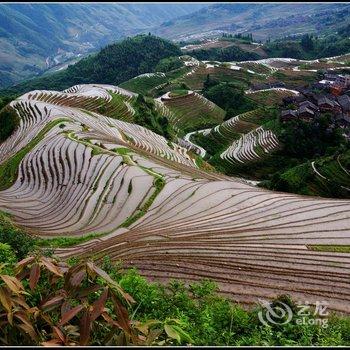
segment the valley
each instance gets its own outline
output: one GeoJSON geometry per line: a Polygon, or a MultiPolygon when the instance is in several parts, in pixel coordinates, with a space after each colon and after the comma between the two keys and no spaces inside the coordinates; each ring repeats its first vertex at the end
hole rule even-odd
{"type": "Polygon", "coordinates": [[[0,3],[0,346],[90,346],[128,347],[133,346],[224,346],[307,346],[350,346],[350,5],[346,3],[122,3],[20,3],[0,3]]]}

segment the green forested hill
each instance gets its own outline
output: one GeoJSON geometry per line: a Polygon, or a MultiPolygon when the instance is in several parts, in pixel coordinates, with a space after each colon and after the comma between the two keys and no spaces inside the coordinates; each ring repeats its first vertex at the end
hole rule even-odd
{"type": "Polygon", "coordinates": [[[133,77],[143,73],[152,72],[160,60],[166,57],[181,55],[181,51],[178,46],[166,40],[150,35],[139,35],[132,38],[128,38],[119,43],[109,45],[104,48],[97,54],[89,56],[70,66],[64,71],[26,81],[15,86],[2,91],[1,95],[14,94],[20,94],[31,90],[40,89],[47,89],[62,90],[76,84],[89,83],[99,83],[112,84],[116,85],[133,77]]]}

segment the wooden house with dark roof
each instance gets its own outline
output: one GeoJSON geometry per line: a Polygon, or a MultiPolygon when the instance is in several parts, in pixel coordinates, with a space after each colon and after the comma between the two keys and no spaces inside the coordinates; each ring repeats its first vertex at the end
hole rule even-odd
{"type": "Polygon", "coordinates": [[[350,116],[350,97],[347,95],[340,95],[342,96],[338,96],[337,101],[338,99],[338,102],[341,107],[343,114],[347,116],[350,116]]]}
{"type": "Polygon", "coordinates": [[[300,106],[297,111],[298,115],[299,118],[305,121],[312,121],[315,116],[315,111],[312,109],[304,105],[305,106],[300,106]]]}
{"type": "Polygon", "coordinates": [[[310,101],[304,101],[300,103],[299,107],[306,107],[314,111],[317,111],[319,109],[318,106],[317,106],[313,103],[310,101]]]}
{"type": "Polygon", "coordinates": [[[298,119],[298,115],[296,110],[282,110],[281,114],[280,119],[282,122],[286,122],[291,120],[295,120],[298,119]]]}
{"type": "Polygon", "coordinates": [[[324,97],[322,97],[318,99],[318,106],[321,112],[330,112],[337,113],[341,112],[341,107],[337,101],[329,99],[330,98],[324,97]]]}

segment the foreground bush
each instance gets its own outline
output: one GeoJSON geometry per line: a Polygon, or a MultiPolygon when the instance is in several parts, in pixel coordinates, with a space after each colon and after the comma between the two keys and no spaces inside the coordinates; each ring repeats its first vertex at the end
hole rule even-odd
{"type": "Polygon", "coordinates": [[[8,105],[0,110],[0,142],[2,142],[8,138],[18,126],[19,124],[19,118],[16,112],[13,108],[8,105]]]}
{"type": "MultiPolygon", "coordinates": [[[[14,252],[18,260],[23,259],[27,254],[35,249],[36,240],[14,224],[11,219],[10,216],[0,211],[0,243],[8,244],[14,252]]],[[[0,259],[0,263],[2,262],[0,259]]]]}
{"type": "MultiPolygon", "coordinates": [[[[0,266],[0,345],[187,345],[268,345],[272,346],[283,345],[350,345],[350,318],[333,315],[328,316],[328,327],[323,327],[314,321],[313,316],[306,316],[306,324],[297,324],[298,317],[293,318],[290,323],[265,325],[259,320],[258,313],[263,309],[260,305],[248,310],[218,295],[215,283],[206,280],[188,285],[178,281],[173,281],[165,285],[149,282],[134,269],[123,270],[120,264],[112,264],[107,257],[100,267],[91,261],[80,262],[73,259],[67,264],[39,254],[25,258],[14,266],[0,266]]],[[[282,301],[295,311],[298,306],[287,296],[282,296],[273,301],[272,306],[278,312],[279,301],[282,301]]]]}
{"type": "Polygon", "coordinates": [[[54,259],[38,255],[28,257],[16,264],[15,269],[16,276],[9,275],[0,270],[0,345],[113,345],[169,345],[175,342],[190,342],[191,338],[181,329],[181,321],[174,319],[168,319],[164,321],[150,320],[146,322],[140,322],[129,318],[129,314],[126,306],[136,301],[120,287],[119,283],[112,279],[107,273],[90,261],[80,263],[70,267],[63,263],[57,263],[54,259]]]}

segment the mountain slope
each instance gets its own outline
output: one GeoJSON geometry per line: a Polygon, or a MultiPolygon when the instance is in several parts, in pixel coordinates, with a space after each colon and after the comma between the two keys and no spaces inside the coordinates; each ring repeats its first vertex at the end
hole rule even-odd
{"type": "Polygon", "coordinates": [[[200,170],[185,149],[138,125],[109,117],[93,112],[103,99],[109,105],[112,101],[111,93],[119,95],[119,103],[129,105],[127,118],[131,118],[135,95],[118,87],[92,84],[75,86],[63,92],[45,91],[29,92],[10,103],[21,119],[19,127],[6,141],[0,144],[0,209],[12,215],[16,223],[42,238],[85,236],[94,233],[94,238],[73,247],[56,249],[55,254],[62,258],[94,256],[97,260],[109,255],[113,261],[123,260],[124,264],[138,267],[143,274],[161,281],[173,278],[195,281],[204,278],[210,278],[218,282],[221,292],[244,304],[256,302],[258,298],[272,298],[280,294],[290,294],[293,299],[310,301],[327,300],[330,309],[350,313],[350,290],[348,282],[350,270],[350,253],[309,250],[308,245],[331,245],[345,247],[350,245],[349,201],[300,196],[286,193],[278,193],[251,186],[237,179],[200,170]]]}
{"type": "Polygon", "coordinates": [[[349,22],[349,14],[350,6],[347,4],[306,3],[290,4],[278,4],[274,3],[258,4],[225,4],[216,4],[199,10],[195,12],[164,23],[154,32],[158,35],[178,40],[196,39],[205,36],[218,34],[220,32],[230,32],[237,33],[248,32],[252,33],[255,40],[264,40],[269,37],[274,38],[308,32],[318,32],[336,28],[349,22]]]}
{"type": "Polygon", "coordinates": [[[0,4],[0,88],[11,85],[19,81],[43,72],[46,69],[67,61],[72,60],[126,36],[146,30],[158,25],[165,21],[194,11],[207,5],[203,4],[73,4],[0,4]]]}
{"type": "Polygon", "coordinates": [[[109,45],[104,48],[97,54],[89,56],[70,66],[65,70],[45,76],[33,79],[22,83],[2,91],[2,93],[18,94],[35,89],[65,89],[72,85],[83,83],[94,83],[117,84],[143,73],[152,72],[160,60],[166,57],[173,56],[179,56],[182,52],[176,45],[166,40],[150,35],[139,35],[132,38],[128,38],[119,43],[109,45]]]}

